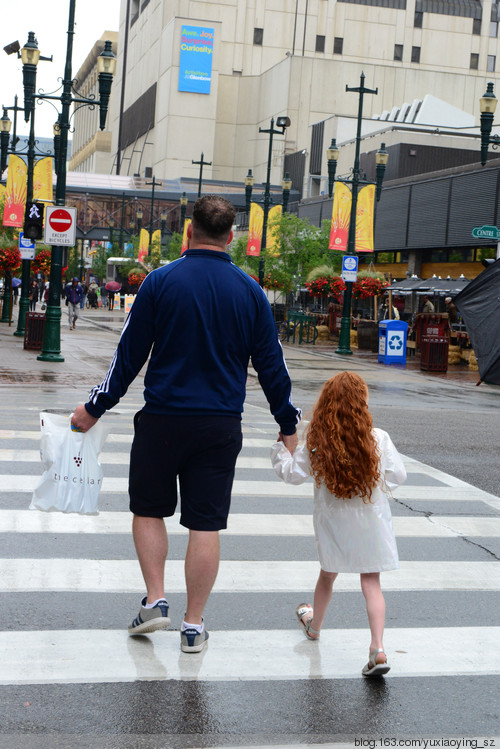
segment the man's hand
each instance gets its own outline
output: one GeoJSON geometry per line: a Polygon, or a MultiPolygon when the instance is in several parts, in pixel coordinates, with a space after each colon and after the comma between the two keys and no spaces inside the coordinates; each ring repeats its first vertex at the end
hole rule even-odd
{"type": "Polygon", "coordinates": [[[292,455],[298,445],[298,436],[297,432],[291,435],[285,435],[280,432],[279,437],[279,442],[281,440],[292,455]]]}
{"type": "Polygon", "coordinates": [[[75,410],[71,420],[71,424],[77,428],[80,432],[86,432],[95,425],[98,419],[90,415],[86,409],[84,405],[79,405],[75,410]]]}

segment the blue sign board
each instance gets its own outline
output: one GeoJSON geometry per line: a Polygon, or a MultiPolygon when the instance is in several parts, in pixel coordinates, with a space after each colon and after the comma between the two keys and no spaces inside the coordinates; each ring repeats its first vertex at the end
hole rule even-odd
{"type": "Polygon", "coordinates": [[[26,259],[31,260],[35,258],[35,247],[36,249],[35,241],[29,238],[25,238],[23,232],[20,232],[19,237],[19,249],[23,260],[26,259]]]}
{"type": "Polygon", "coordinates": [[[342,257],[342,271],[341,275],[342,279],[346,282],[356,282],[357,278],[358,266],[358,256],[347,255],[342,257]]]}
{"type": "Polygon", "coordinates": [[[210,94],[212,71],[214,28],[183,25],[181,31],[181,36],[178,90],[188,92],[210,94]]]}

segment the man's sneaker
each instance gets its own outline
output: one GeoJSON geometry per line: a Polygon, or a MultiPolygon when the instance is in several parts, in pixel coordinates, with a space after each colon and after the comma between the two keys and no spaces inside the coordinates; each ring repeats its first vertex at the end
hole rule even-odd
{"type": "Polygon", "coordinates": [[[161,600],[152,608],[144,608],[148,598],[145,596],[141,602],[141,608],[137,617],[133,620],[132,624],[128,627],[128,633],[131,635],[144,634],[163,629],[167,629],[170,625],[170,619],[168,615],[169,611],[169,606],[166,600],[161,600]]]}
{"type": "Polygon", "coordinates": [[[187,653],[194,653],[201,652],[205,646],[209,638],[209,634],[205,628],[200,634],[196,629],[192,628],[181,631],[181,651],[187,653]]]}

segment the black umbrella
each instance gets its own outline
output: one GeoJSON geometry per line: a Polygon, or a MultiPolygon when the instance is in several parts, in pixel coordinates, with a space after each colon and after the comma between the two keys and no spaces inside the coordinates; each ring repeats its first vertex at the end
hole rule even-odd
{"type": "Polygon", "coordinates": [[[500,258],[485,269],[479,276],[474,279],[453,299],[463,318],[478,362],[480,380],[486,383],[500,385],[500,258]]]}

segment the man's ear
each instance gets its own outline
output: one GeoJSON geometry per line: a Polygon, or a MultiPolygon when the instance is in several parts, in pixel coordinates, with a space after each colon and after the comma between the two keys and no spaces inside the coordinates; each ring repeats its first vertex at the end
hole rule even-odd
{"type": "Polygon", "coordinates": [[[234,235],[233,230],[231,230],[228,238],[226,243],[227,245],[231,243],[232,240],[234,235]]]}
{"type": "Polygon", "coordinates": [[[187,227],[187,236],[190,240],[192,237],[192,223],[189,223],[187,227]]]}

